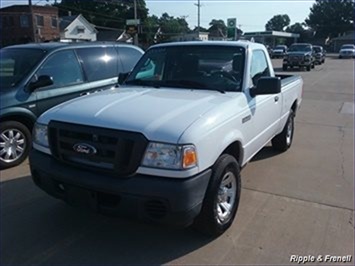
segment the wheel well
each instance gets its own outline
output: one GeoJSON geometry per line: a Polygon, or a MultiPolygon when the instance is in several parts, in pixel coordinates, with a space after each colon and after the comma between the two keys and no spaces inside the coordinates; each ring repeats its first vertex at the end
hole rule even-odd
{"type": "Polygon", "coordinates": [[[240,142],[239,141],[235,141],[235,142],[229,145],[222,153],[223,154],[228,154],[232,156],[236,159],[239,164],[240,165],[241,165],[243,157],[242,146],[240,142]]]}
{"type": "Polygon", "coordinates": [[[297,101],[296,99],[291,108],[292,109],[295,116],[296,116],[297,108],[297,101]]]}
{"type": "Polygon", "coordinates": [[[7,116],[2,118],[1,119],[2,122],[11,121],[15,121],[21,123],[28,128],[31,133],[34,125],[34,122],[29,118],[21,116],[7,116]]]}

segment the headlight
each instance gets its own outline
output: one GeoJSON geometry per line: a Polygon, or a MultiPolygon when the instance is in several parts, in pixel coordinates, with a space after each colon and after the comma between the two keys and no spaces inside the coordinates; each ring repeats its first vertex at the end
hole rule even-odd
{"type": "Polygon", "coordinates": [[[197,166],[197,156],[195,147],[192,145],[177,145],[157,143],[149,143],[144,156],[142,163],[143,166],[159,168],[178,170],[179,169],[188,169],[197,166]]]}
{"type": "Polygon", "coordinates": [[[40,124],[36,123],[33,130],[33,142],[41,146],[45,147],[49,147],[48,140],[48,130],[47,125],[40,124]]]}

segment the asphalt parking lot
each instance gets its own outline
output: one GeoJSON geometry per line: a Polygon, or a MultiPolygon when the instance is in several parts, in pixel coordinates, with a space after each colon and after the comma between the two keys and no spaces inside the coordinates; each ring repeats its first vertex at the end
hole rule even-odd
{"type": "MultiPolygon", "coordinates": [[[[324,262],[316,261],[312,265],[333,264],[324,260],[326,255],[337,256],[352,255],[352,261],[348,263],[332,263],[340,265],[354,265],[354,60],[340,60],[333,56],[328,56],[324,65],[318,66],[310,72],[295,70],[286,73],[301,75],[304,80],[304,89],[302,106],[296,118],[296,130],[292,148],[284,154],[274,153],[267,145],[242,172],[242,182],[243,188],[239,208],[235,222],[229,230],[217,239],[203,237],[191,230],[175,229],[144,224],[134,221],[108,217],[72,208],[44,193],[32,183],[27,162],[15,168],[2,171],[0,187],[1,219],[0,237],[1,265],[64,265],[170,264],[174,265],[183,264],[216,265],[261,264],[280,265],[291,264],[290,259],[292,255],[322,257],[324,262]]],[[[275,70],[281,72],[282,60],[273,60],[275,70]]]]}

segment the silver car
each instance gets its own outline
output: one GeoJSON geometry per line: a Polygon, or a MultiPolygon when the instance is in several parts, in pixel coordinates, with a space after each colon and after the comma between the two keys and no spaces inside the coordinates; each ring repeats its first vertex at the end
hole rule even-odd
{"type": "Polygon", "coordinates": [[[355,45],[351,44],[343,44],[339,52],[339,58],[355,58],[355,45]]]}

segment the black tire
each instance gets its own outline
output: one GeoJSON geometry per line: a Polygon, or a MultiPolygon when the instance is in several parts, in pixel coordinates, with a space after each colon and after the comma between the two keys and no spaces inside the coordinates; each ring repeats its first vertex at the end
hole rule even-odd
{"type": "Polygon", "coordinates": [[[311,63],[311,68],[314,69],[315,67],[315,63],[313,63],[312,65],[311,63]]]}
{"type": "Polygon", "coordinates": [[[241,189],[240,166],[234,157],[225,153],[217,160],[212,169],[212,175],[206,192],[201,211],[197,218],[195,220],[193,225],[194,229],[206,235],[215,237],[220,235],[230,227],[234,220],[238,208],[241,189]],[[225,188],[232,190],[229,192],[234,193],[234,200],[232,194],[226,195],[227,193],[223,187],[224,195],[220,195],[222,181],[230,178],[230,179],[233,184],[230,184],[230,188],[225,188]],[[223,219],[221,218],[223,210],[221,208],[222,203],[218,202],[222,200],[222,197],[225,197],[226,203],[229,199],[231,201],[230,210],[224,209],[226,215],[223,219]],[[221,212],[218,212],[218,207],[221,212]]]}
{"type": "Polygon", "coordinates": [[[287,65],[283,65],[283,69],[282,67],[283,71],[287,71],[288,67],[287,65]]]}
{"type": "Polygon", "coordinates": [[[20,164],[27,158],[29,151],[31,147],[31,135],[29,129],[21,123],[14,121],[7,121],[1,123],[0,128],[0,143],[2,144],[0,148],[0,169],[4,169],[8,168],[13,167],[20,164]]]}
{"type": "Polygon", "coordinates": [[[307,71],[311,71],[311,65],[307,65],[306,68],[307,71]]]}
{"type": "Polygon", "coordinates": [[[274,137],[271,142],[272,142],[272,146],[274,150],[280,151],[283,152],[288,150],[292,144],[293,137],[294,133],[294,118],[295,116],[293,111],[291,108],[290,113],[288,119],[284,128],[282,132],[274,137]]]}

